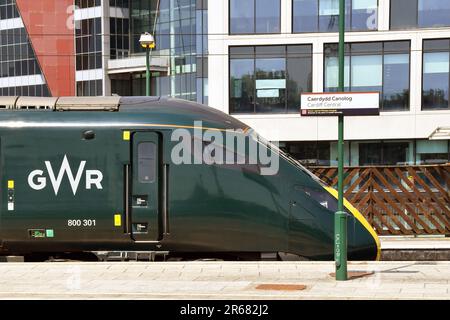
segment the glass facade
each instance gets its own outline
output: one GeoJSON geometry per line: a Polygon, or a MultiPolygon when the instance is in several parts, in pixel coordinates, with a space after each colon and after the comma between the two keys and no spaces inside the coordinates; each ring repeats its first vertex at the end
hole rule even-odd
{"type": "Polygon", "coordinates": [[[129,18],[110,18],[110,59],[118,59],[127,58],[130,53],[130,41],[129,18]]]}
{"type": "Polygon", "coordinates": [[[125,8],[129,8],[130,2],[130,0],[109,0],[109,3],[110,7],[125,8]]]}
{"type": "Polygon", "coordinates": [[[330,156],[331,158],[331,143],[326,141],[314,141],[312,142],[283,142],[279,145],[293,157],[298,160],[304,165],[321,166],[330,166],[332,162],[330,156]]]}
{"type": "MultiPolygon", "coordinates": [[[[410,41],[397,41],[395,42],[353,43],[346,45],[345,70],[345,91],[357,91],[361,92],[374,91],[379,91],[381,95],[380,107],[382,111],[404,111],[409,110],[410,62],[410,41]]],[[[325,76],[324,91],[337,91],[338,85],[338,44],[325,44],[325,57],[324,64],[325,76]]]]}
{"type": "MultiPolygon", "coordinates": [[[[48,87],[45,83],[40,83],[30,84],[29,80],[26,76],[31,76],[42,75],[42,71],[32,46],[26,30],[23,26],[19,28],[5,29],[0,29],[0,80],[3,78],[14,78],[14,80],[9,81],[8,85],[0,88],[0,94],[3,96],[14,96],[18,95],[25,96],[51,96],[48,87]]],[[[19,13],[16,6],[15,0],[0,0],[0,20],[6,20],[20,17],[19,13]]],[[[43,76],[39,79],[43,82],[43,76]]]]}
{"type": "MultiPolygon", "coordinates": [[[[84,19],[75,24],[76,67],[76,71],[82,71],[99,69],[103,69],[102,42],[102,32],[101,17],[96,18],[84,19]]],[[[102,83],[102,79],[88,79],[90,80],[77,81],[76,86],[76,91],[77,95],[86,96],[99,96],[103,95],[102,83]]]]}
{"type": "Polygon", "coordinates": [[[77,86],[76,90],[77,96],[101,96],[103,91],[102,86],[103,81],[101,80],[90,80],[86,81],[77,81],[77,86]]]}
{"type": "Polygon", "coordinates": [[[450,1],[446,0],[390,0],[391,6],[390,23],[391,29],[418,28],[430,28],[435,27],[450,26],[450,1]]]}
{"type": "Polygon", "coordinates": [[[98,69],[102,68],[102,35],[101,18],[95,18],[91,19],[85,19],[80,21],[77,25],[75,36],[76,46],[76,70],[81,70],[98,69]]]}
{"type": "Polygon", "coordinates": [[[208,6],[207,8],[208,0],[197,0],[196,15],[196,53],[197,57],[196,64],[196,84],[197,102],[208,105],[208,35],[208,6]]]}
{"type": "MultiPolygon", "coordinates": [[[[339,0],[292,0],[293,28],[293,32],[337,32],[339,25],[339,0]]],[[[378,26],[377,20],[378,8],[378,0],[345,0],[346,12],[346,31],[360,31],[377,30],[378,26]]]]}
{"type": "Polygon", "coordinates": [[[280,23],[281,17],[281,7],[280,0],[229,0],[229,34],[253,34],[276,33],[280,33],[281,27],[280,23]]]}
{"type": "MultiPolygon", "coordinates": [[[[391,165],[416,165],[439,164],[445,164],[450,162],[450,141],[412,140],[381,140],[379,141],[346,141],[344,149],[345,153],[344,165],[356,167],[358,166],[391,165]]],[[[280,142],[280,147],[289,153],[303,164],[307,166],[337,166],[337,143],[333,141],[292,142],[280,142]]]]}
{"type": "Polygon", "coordinates": [[[78,8],[82,9],[85,8],[96,7],[101,5],[101,0],[75,0],[75,4],[78,8]]]}
{"type": "Polygon", "coordinates": [[[2,20],[16,18],[20,17],[19,13],[16,7],[15,0],[1,0],[0,3],[0,20],[2,20]]]}
{"type": "MultiPolygon", "coordinates": [[[[168,61],[170,72],[151,72],[151,92],[155,95],[166,95],[208,104],[208,95],[207,22],[207,0],[162,0],[158,1],[144,0],[110,0],[110,7],[128,8],[129,16],[122,18],[110,18],[111,40],[111,59],[121,59],[134,56],[144,55],[145,51],[139,44],[140,35],[145,32],[154,33],[156,46],[151,52],[151,58],[160,58],[164,61],[168,61]]],[[[145,95],[145,73],[113,75],[111,82],[112,93],[121,95],[138,94],[145,95]]]]}
{"type": "Polygon", "coordinates": [[[230,113],[295,113],[300,111],[300,92],[310,92],[312,88],[312,45],[293,45],[291,46],[267,46],[245,47],[230,47],[230,83],[229,87],[230,97],[229,103],[230,107],[230,113]]]}
{"type": "Polygon", "coordinates": [[[450,83],[449,79],[450,71],[450,39],[441,39],[437,40],[425,40],[423,43],[423,49],[422,102],[422,110],[445,109],[449,109],[449,87],[450,83]]]}
{"type": "Polygon", "coordinates": [[[412,159],[409,159],[409,151],[410,143],[406,142],[359,142],[358,145],[358,152],[359,164],[360,166],[381,165],[402,165],[410,163],[412,159]]]}

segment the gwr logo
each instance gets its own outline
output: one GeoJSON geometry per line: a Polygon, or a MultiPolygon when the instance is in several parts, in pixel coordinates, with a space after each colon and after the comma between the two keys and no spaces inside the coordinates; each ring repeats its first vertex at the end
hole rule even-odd
{"type": "MultiPolygon", "coordinates": [[[[66,154],[63,160],[57,177],[56,177],[51,164],[50,161],[45,161],[45,165],[48,173],[49,178],[56,196],[57,195],[64,176],[66,173],[74,195],[75,196],[87,161],[81,161],[75,177],[73,176],[66,154]]],[[[47,187],[47,179],[44,175],[44,170],[33,170],[28,177],[28,183],[31,188],[35,190],[41,190],[47,187]]],[[[98,170],[86,170],[85,181],[85,187],[89,190],[94,184],[97,189],[103,189],[101,183],[103,176],[102,172],[98,170]]]]}

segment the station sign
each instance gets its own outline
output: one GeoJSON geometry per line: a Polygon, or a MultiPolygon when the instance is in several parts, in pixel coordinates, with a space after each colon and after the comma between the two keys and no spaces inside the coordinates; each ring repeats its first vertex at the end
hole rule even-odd
{"type": "Polygon", "coordinates": [[[340,93],[301,93],[301,116],[337,116],[339,115],[350,116],[379,115],[379,110],[380,92],[352,92],[344,93],[338,92],[340,93]]]}

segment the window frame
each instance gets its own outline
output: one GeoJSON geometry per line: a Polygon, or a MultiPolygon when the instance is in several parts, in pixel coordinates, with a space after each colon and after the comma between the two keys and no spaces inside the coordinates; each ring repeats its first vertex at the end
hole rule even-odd
{"type": "MultiPolygon", "coordinates": [[[[273,115],[277,114],[284,115],[293,114],[297,114],[300,112],[289,112],[288,99],[289,95],[288,92],[288,88],[286,85],[285,111],[280,113],[281,112],[256,112],[256,59],[256,47],[284,47],[284,57],[285,61],[286,73],[286,83],[289,77],[289,70],[287,70],[288,60],[289,59],[288,52],[288,46],[308,46],[310,49],[310,53],[309,57],[311,61],[311,67],[310,71],[311,79],[311,84],[313,79],[313,55],[314,55],[312,43],[302,43],[300,44],[281,44],[259,45],[246,45],[228,46],[228,79],[227,77],[228,84],[228,113],[232,115],[273,115]],[[252,48],[253,54],[252,52],[254,78],[255,84],[254,82],[253,94],[254,98],[253,103],[253,112],[236,112],[232,111],[230,106],[231,94],[231,50],[234,48],[252,48]]],[[[300,109],[300,103],[298,107],[300,109]]],[[[295,59],[295,53],[294,56],[295,59]]]]}
{"type": "MultiPolygon", "coordinates": [[[[291,0],[291,6],[292,10],[291,17],[291,33],[294,34],[317,33],[338,33],[338,31],[320,31],[320,0],[315,0],[317,3],[316,27],[316,31],[294,31],[294,1],[296,0],[291,0]]],[[[379,31],[379,22],[377,17],[377,27],[374,29],[366,29],[364,30],[360,29],[352,30],[353,14],[353,5],[352,0],[350,0],[350,13],[348,16],[351,18],[346,20],[346,24],[349,19],[349,22],[350,30],[346,28],[345,32],[374,32],[379,31]]],[[[377,0],[377,15],[379,12],[380,0],[377,0]]]]}
{"type": "MultiPolygon", "coordinates": [[[[356,44],[364,44],[381,43],[382,45],[381,51],[382,61],[382,90],[380,93],[380,112],[411,112],[411,40],[389,40],[387,41],[350,42],[345,42],[345,50],[350,49],[349,55],[344,55],[344,57],[349,57],[349,76],[348,83],[350,88],[352,87],[351,76],[351,60],[352,54],[351,49],[351,45],[356,44]],[[385,65],[385,56],[386,52],[384,46],[385,43],[392,43],[395,42],[409,42],[408,61],[409,68],[408,77],[408,84],[409,88],[408,101],[408,108],[405,110],[383,110],[384,104],[384,91],[385,75],[384,71],[385,65]]],[[[326,76],[326,58],[325,49],[327,45],[338,45],[334,42],[329,43],[324,43],[323,46],[323,78],[323,89],[325,92],[326,84],[325,86],[326,76]]],[[[393,53],[387,50],[387,54],[401,54],[400,51],[397,53],[393,53]]]]}
{"type": "MultiPolygon", "coordinates": [[[[421,111],[441,111],[450,110],[450,68],[449,66],[448,75],[448,95],[449,93],[448,101],[448,105],[446,109],[440,108],[438,108],[424,109],[424,70],[425,66],[424,62],[425,54],[427,53],[440,52],[444,52],[448,53],[446,51],[438,50],[424,50],[425,44],[426,41],[441,40],[446,40],[450,42],[450,38],[428,38],[426,39],[422,39],[422,56],[421,77],[421,96],[420,103],[421,111]]],[[[449,64],[450,62],[450,46],[448,51],[449,57],[449,64]]],[[[449,147],[450,145],[450,139],[449,141],[449,147]]],[[[450,156],[450,151],[449,154],[450,156]]]]}
{"type": "Polygon", "coordinates": [[[231,2],[234,0],[228,0],[228,35],[232,36],[247,35],[254,35],[275,34],[281,34],[281,1],[283,0],[276,0],[279,4],[279,13],[278,11],[279,17],[279,31],[277,32],[263,32],[265,33],[256,32],[256,2],[259,0],[252,0],[254,1],[253,12],[253,28],[254,32],[250,33],[232,33],[231,30],[231,18],[232,20],[231,13],[231,2]]]}
{"type": "Polygon", "coordinates": [[[391,0],[389,4],[389,10],[390,14],[389,19],[389,30],[397,31],[401,30],[405,30],[426,29],[446,28],[450,27],[450,20],[449,18],[449,23],[444,26],[440,25],[441,26],[420,26],[419,23],[419,0],[412,0],[416,2],[415,3],[417,9],[415,13],[415,17],[414,24],[413,26],[399,27],[392,27],[392,22],[393,18],[392,9],[393,1],[391,0]]]}

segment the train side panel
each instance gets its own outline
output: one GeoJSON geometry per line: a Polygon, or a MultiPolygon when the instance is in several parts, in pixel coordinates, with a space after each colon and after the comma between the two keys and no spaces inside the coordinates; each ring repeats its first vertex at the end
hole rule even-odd
{"type": "Polygon", "coordinates": [[[88,129],[74,128],[28,128],[3,130],[0,137],[1,181],[2,188],[0,226],[0,238],[9,250],[14,251],[16,247],[21,250],[34,249],[55,251],[62,248],[66,251],[76,250],[110,243],[130,240],[124,234],[123,225],[115,226],[115,215],[124,213],[124,166],[129,160],[128,144],[123,142],[121,130],[102,129],[94,130],[95,138],[90,140],[83,137],[83,133],[88,129]]]}

